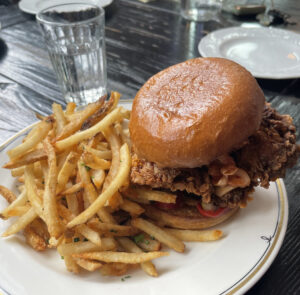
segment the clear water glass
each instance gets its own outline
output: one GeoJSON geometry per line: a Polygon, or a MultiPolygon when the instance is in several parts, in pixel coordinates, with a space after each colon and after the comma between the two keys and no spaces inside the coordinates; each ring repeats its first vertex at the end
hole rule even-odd
{"type": "Polygon", "coordinates": [[[222,7],[222,3],[221,0],[181,0],[181,15],[186,19],[196,21],[202,21],[217,20],[217,19],[222,7]]]}
{"type": "Polygon", "coordinates": [[[54,6],[44,9],[37,14],[37,20],[45,39],[50,58],[64,97],[67,102],[74,102],[79,105],[84,105],[95,101],[100,97],[106,94],[107,90],[107,76],[106,61],[105,38],[105,14],[103,9],[95,5],[74,3],[54,6]]]}

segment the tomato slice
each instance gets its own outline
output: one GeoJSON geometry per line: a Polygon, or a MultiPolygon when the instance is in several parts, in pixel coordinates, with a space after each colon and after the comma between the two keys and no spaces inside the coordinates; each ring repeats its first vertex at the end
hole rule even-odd
{"type": "Polygon", "coordinates": [[[227,208],[223,208],[219,207],[218,209],[214,210],[204,210],[200,202],[199,204],[198,202],[197,207],[197,208],[200,214],[206,217],[217,217],[221,215],[226,209],[227,208]]]}
{"type": "Polygon", "coordinates": [[[176,199],[176,203],[165,203],[156,201],[154,204],[158,209],[167,210],[177,209],[181,207],[183,201],[181,197],[177,195],[176,199]]]}

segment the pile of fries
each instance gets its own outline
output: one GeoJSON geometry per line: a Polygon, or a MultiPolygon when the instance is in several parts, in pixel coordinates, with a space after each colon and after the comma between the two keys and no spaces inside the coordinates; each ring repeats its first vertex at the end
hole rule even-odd
{"type": "Polygon", "coordinates": [[[159,274],[151,260],[169,254],[160,250],[163,245],[182,253],[185,248],[183,241],[209,241],[219,239],[223,233],[218,230],[199,231],[168,229],[142,217],[144,210],[142,205],[157,201],[167,203],[176,203],[176,195],[143,188],[131,187],[129,179],[131,164],[130,142],[128,126],[131,112],[117,105],[121,94],[113,91],[108,101],[105,96],[81,110],[76,110],[75,103],[68,103],[65,112],[59,104],[53,104],[53,114],[47,117],[40,117],[40,120],[24,139],[22,143],[8,152],[10,161],[4,165],[18,181],[18,196],[4,186],[0,186],[0,194],[10,203],[0,214],[1,219],[17,217],[1,236],[7,237],[22,231],[28,244],[37,251],[43,251],[49,248],[55,248],[65,263],[67,270],[78,274],[81,270],[93,271],[99,270],[102,275],[124,275],[131,268],[139,266],[149,275],[155,277],[159,274]]]}

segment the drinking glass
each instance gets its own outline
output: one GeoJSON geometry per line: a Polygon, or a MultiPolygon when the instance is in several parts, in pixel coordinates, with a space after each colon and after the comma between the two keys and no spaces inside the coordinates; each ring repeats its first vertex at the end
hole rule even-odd
{"type": "Polygon", "coordinates": [[[105,38],[105,25],[104,10],[96,5],[80,3],[70,3],[49,7],[39,12],[36,17],[45,40],[51,61],[66,102],[74,102],[79,105],[84,105],[94,101],[106,94],[107,80],[106,61],[105,38]]]}
{"type": "Polygon", "coordinates": [[[207,21],[217,19],[217,17],[221,10],[222,4],[221,0],[181,0],[181,15],[185,18],[189,20],[198,21],[207,21]]]}

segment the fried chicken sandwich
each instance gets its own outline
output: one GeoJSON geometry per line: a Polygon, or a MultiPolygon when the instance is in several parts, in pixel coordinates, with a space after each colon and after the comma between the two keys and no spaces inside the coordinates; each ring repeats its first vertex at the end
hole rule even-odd
{"type": "Polygon", "coordinates": [[[270,182],[284,176],[287,168],[295,164],[300,153],[300,149],[296,144],[296,130],[290,115],[281,115],[266,102],[262,91],[254,78],[246,69],[234,62],[219,58],[196,58],[170,67],[151,77],[138,92],[134,100],[129,128],[134,152],[131,173],[131,181],[133,185],[150,187],[154,190],[172,191],[177,195],[176,204],[167,204],[155,202],[149,205],[145,205],[146,215],[171,227],[187,229],[199,229],[209,227],[224,221],[236,212],[238,208],[246,206],[255,187],[259,185],[267,189],[270,182]]]}

